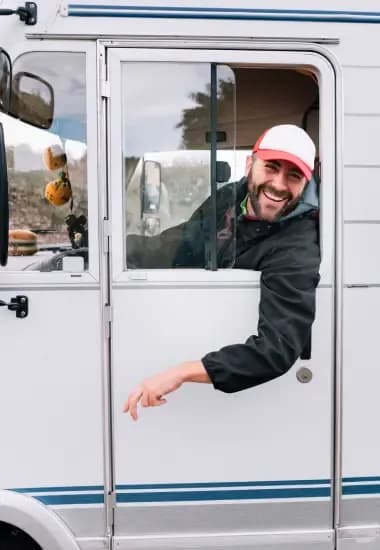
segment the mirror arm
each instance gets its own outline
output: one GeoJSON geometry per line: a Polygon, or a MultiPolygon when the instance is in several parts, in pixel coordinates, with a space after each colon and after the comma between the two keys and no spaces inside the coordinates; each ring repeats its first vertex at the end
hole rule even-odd
{"type": "Polygon", "coordinates": [[[35,25],[37,22],[37,6],[35,2],[25,2],[25,7],[19,7],[15,10],[9,9],[0,9],[0,16],[5,15],[10,15],[17,14],[22,22],[23,22],[27,25],[35,25]]]}

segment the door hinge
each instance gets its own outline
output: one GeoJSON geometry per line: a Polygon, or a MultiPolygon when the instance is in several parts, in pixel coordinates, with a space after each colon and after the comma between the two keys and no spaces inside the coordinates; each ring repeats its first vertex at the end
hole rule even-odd
{"type": "Polygon", "coordinates": [[[104,325],[106,338],[109,339],[111,335],[111,324],[113,320],[113,310],[111,305],[107,304],[105,304],[104,309],[104,325]]]}
{"type": "Polygon", "coordinates": [[[111,224],[109,219],[103,219],[103,253],[108,255],[110,248],[111,228],[111,224]]]}
{"type": "Polygon", "coordinates": [[[109,493],[107,493],[106,498],[106,502],[108,509],[115,509],[116,507],[116,493],[113,491],[109,493]]]}
{"type": "Polygon", "coordinates": [[[103,79],[101,85],[101,94],[102,98],[110,98],[110,82],[107,80],[103,79]]]}

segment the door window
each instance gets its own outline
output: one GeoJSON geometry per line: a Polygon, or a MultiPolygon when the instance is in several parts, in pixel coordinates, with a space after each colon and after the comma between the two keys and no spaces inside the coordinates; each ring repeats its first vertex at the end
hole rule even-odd
{"type": "Polygon", "coordinates": [[[7,270],[25,270],[48,271],[62,270],[85,271],[88,267],[88,251],[87,160],[85,54],[68,52],[29,52],[19,57],[14,63],[13,72],[23,75],[23,84],[28,85],[27,73],[31,72],[48,82],[54,91],[54,117],[50,130],[42,130],[0,113],[0,119],[4,126],[8,167],[10,208],[9,256],[7,270]]]}
{"type": "MultiPolygon", "coordinates": [[[[246,196],[245,186],[246,164],[256,140],[271,125],[290,123],[304,127],[318,147],[319,107],[319,93],[317,79],[312,71],[289,69],[264,68],[206,63],[144,62],[123,62],[121,76],[124,203],[124,229],[126,237],[125,269],[192,268],[215,269],[233,267],[235,262],[237,218],[243,213],[240,204],[246,196]]],[[[310,186],[318,195],[318,183],[314,180],[310,186]]]]}

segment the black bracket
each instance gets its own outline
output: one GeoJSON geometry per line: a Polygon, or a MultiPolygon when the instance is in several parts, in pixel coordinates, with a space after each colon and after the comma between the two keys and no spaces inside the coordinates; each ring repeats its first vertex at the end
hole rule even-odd
{"type": "Polygon", "coordinates": [[[19,6],[16,10],[8,9],[0,9],[0,15],[10,15],[17,14],[22,22],[23,22],[27,25],[35,25],[37,22],[37,3],[28,1],[29,2],[25,2],[25,7],[19,6]]]}
{"type": "Polygon", "coordinates": [[[9,304],[0,299],[0,307],[5,306],[11,311],[16,311],[16,318],[26,318],[28,315],[28,300],[27,296],[22,295],[18,295],[12,298],[9,304]]]}
{"type": "Polygon", "coordinates": [[[311,359],[312,343],[312,335],[310,330],[310,333],[306,342],[303,350],[300,356],[300,359],[305,360],[309,360],[311,359]]]}

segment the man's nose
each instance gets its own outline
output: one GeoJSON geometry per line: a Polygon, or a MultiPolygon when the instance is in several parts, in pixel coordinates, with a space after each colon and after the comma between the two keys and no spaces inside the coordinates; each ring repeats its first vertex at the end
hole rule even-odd
{"type": "Polygon", "coordinates": [[[275,175],[272,182],[275,185],[277,189],[287,189],[288,180],[286,171],[284,170],[279,170],[275,175]]]}

